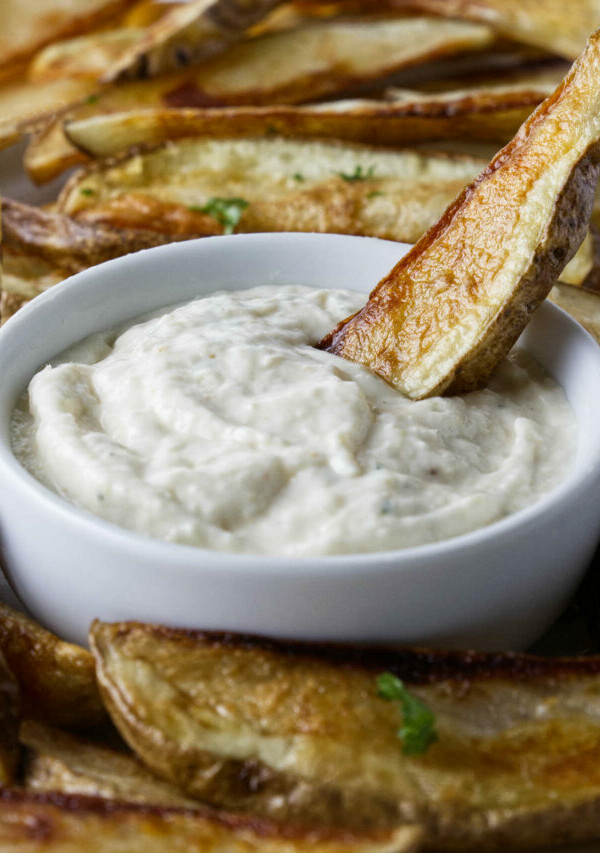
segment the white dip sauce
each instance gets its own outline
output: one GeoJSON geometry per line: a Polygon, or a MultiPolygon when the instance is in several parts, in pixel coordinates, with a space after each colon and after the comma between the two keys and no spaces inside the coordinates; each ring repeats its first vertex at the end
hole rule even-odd
{"type": "Polygon", "coordinates": [[[363,293],[266,286],[249,290],[211,295],[129,328],[122,334],[95,335],[35,375],[13,421],[13,446],[19,459],[38,478],[73,503],[119,525],[165,540],[227,551],[288,555],[338,554],[400,548],[442,540],[487,525],[535,501],[564,478],[575,451],[576,423],[561,389],[523,354],[514,354],[502,366],[486,390],[459,397],[409,401],[363,367],[311,347],[341,319],[363,306],[363,293]]]}

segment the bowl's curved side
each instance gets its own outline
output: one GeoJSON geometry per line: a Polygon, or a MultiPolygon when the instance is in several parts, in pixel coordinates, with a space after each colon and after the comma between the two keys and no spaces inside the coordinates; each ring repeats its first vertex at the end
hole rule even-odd
{"type": "Polygon", "coordinates": [[[33,613],[62,636],[83,643],[92,618],[109,620],[133,618],[190,627],[231,629],[284,636],[344,640],[395,641],[489,648],[524,647],[539,635],[563,607],[591,557],[600,531],[600,435],[595,427],[599,420],[600,349],[578,325],[553,305],[543,306],[523,337],[527,347],[564,384],[581,425],[580,453],[568,480],[538,504],[488,528],[435,545],[387,553],[295,560],[224,554],[166,544],[117,528],[67,504],[42,486],[20,467],[10,451],[9,424],[14,403],[34,372],[59,351],[88,334],[210,290],[269,283],[298,283],[367,291],[408,248],[389,242],[332,235],[272,234],[213,238],[154,249],[92,268],[33,301],[0,331],[0,362],[5,366],[0,391],[0,532],[4,562],[13,585],[33,613]]]}

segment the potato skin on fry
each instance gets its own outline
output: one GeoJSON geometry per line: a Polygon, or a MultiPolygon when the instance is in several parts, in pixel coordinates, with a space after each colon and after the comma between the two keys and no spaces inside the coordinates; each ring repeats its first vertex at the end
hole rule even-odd
{"type": "Polygon", "coordinates": [[[138,44],[132,46],[107,71],[104,77],[105,82],[148,77],[178,69],[182,66],[198,63],[219,52],[242,37],[245,31],[283,1],[281,0],[230,0],[191,0],[169,12],[151,25],[138,44]]]}
{"type": "Polygon", "coordinates": [[[106,721],[106,713],[99,694],[92,656],[86,649],[64,642],[31,619],[0,602],[0,650],[20,686],[22,715],[67,728],[83,729],[92,727],[106,721]]]}
{"type": "Polygon", "coordinates": [[[19,758],[19,750],[17,734],[19,722],[20,702],[20,696],[18,684],[7,664],[4,655],[0,651],[0,786],[8,786],[14,782],[19,758]]]}
{"type": "Polygon", "coordinates": [[[595,838],[600,817],[600,659],[547,659],[515,654],[485,654],[285,642],[247,636],[171,629],[137,623],[94,624],[90,634],[106,705],[125,739],[154,771],[215,805],[316,825],[354,826],[392,826],[402,819],[416,820],[426,828],[426,846],[436,850],[491,851],[595,838]],[[405,758],[396,735],[403,718],[398,706],[377,697],[376,675],[386,670],[398,675],[436,715],[439,740],[424,756],[405,758]]]}
{"type": "Polygon", "coordinates": [[[482,388],[521,333],[535,308],[541,303],[583,239],[592,213],[597,176],[600,135],[600,31],[555,93],[548,98],[476,180],[465,189],[438,222],[374,289],[365,308],[333,330],[320,344],[324,349],[365,365],[413,400],[444,393],[460,393],[482,388]]]}
{"type": "Polygon", "coordinates": [[[196,807],[197,803],[187,797],[178,789],[152,775],[134,755],[71,734],[40,722],[25,720],[19,729],[19,741],[26,749],[23,780],[24,787],[28,790],[43,791],[59,791],[66,794],[84,794],[113,800],[190,808],[196,807]]]}
{"type": "MultiPolygon", "coordinates": [[[[4,198],[2,204],[2,230],[4,244],[14,251],[38,257],[63,269],[76,272],[107,260],[143,249],[165,244],[178,238],[176,234],[163,235],[153,230],[120,228],[116,225],[88,225],[61,214],[47,211],[4,198]]],[[[191,230],[186,233],[186,238],[207,235],[205,230],[191,230]]]]}

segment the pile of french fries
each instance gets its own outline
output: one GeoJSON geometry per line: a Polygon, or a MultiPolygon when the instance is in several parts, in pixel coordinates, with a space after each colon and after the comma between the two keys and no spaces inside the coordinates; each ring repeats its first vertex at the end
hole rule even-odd
{"type": "MultiPolygon", "coordinates": [[[[28,8],[8,2],[0,33],[0,148],[28,138],[23,167],[37,184],[64,176],[65,185],[53,203],[35,208],[7,198],[3,206],[3,267],[0,318],[3,322],[28,300],[74,272],[117,255],[166,242],[235,231],[319,231],[373,236],[414,243],[559,81],[600,21],[598,0],[578,0],[567,8],[556,0],[487,0],[478,4],[432,0],[287,0],[207,0],[167,3],[150,0],[87,0],[78,4],[44,0],[28,8]]],[[[598,283],[596,234],[593,228],[551,295],[595,333],[600,334],[596,288],[598,283]]]]}
{"type": "MultiPolygon", "coordinates": [[[[25,302],[77,271],[137,249],[208,235],[260,231],[320,231],[375,236],[408,243],[418,240],[558,83],[600,22],[600,0],[479,0],[295,0],[190,0],[186,3],[88,0],[22,2],[0,10],[0,147],[27,142],[23,167],[38,184],[57,178],[63,185],[53,203],[36,207],[3,197],[0,320],[5,321],[25,302]]],[[[22,614],[0,604],[0,851],[198,851],[216,853],[397,853],[416,850],[493,851],[600,839],[600,659],[380,649],[292,643],[131,623],[95,623],[90,630],[90,651],[64,642],[22,614]],[[399,733],[405,724],[402,707],[377,695],[377,676],[386,671],[398,677],[435,716],[438,738],[423,755],[405,755],[399,733]]],[[[600,288],[597,235],[594,225],[550,294],[600,339],[600,288]]]]}
{"type": "Polygon", "coordinates": [[[190,853],[397,853],[420,850],[486,851],[534,848],[600,838],[600,658],[560,658],[295,643],[237,635],[175,629],[137,623],[93,623],[90,632],[91,651],[65,643],[22,614],[0,604],[0,778],[0,851],[186,851],[190,853]],[[416,754],[403,748],[407,709],[378,691],[381,673],[410,689],[410,700],[435,718],[435,734],[426,750],[416,754]]]}

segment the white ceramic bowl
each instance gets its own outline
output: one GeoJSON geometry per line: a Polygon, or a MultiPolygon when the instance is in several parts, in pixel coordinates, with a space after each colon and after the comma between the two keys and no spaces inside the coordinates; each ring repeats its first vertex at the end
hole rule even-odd
{"type": "Polygon", "coordinates": [[[296,284],[369,290],[407,248],[378,240],[327,235],[271,234],[212,238],[166,246],[113,261],[83,272],[24,307],[0,332],[0,483],[0,528],[4,565],[14,588],[36,617],[63,637],[84,643],[91,619],[136,619],[180,626],[253,632],[289,637],[470,646],[486,649],[523,648],[539,636],[564,607],[591,559],[600,530],[600,349],[580,326],[553,305],[541,306],[521,342],[564,387],[579,421],[579,454],[566,481],[537,504],[493,525],[441,543],[392,552],[294,559],[221,553],[157,541],[114,526],[68,504],[29,475],[13,457],[9,443],[9,424],[14,404],[35,371],[63,349],[94,331],[109,328],[146,312],[214,290],[244,288],[266,283],[296,284]]]}

